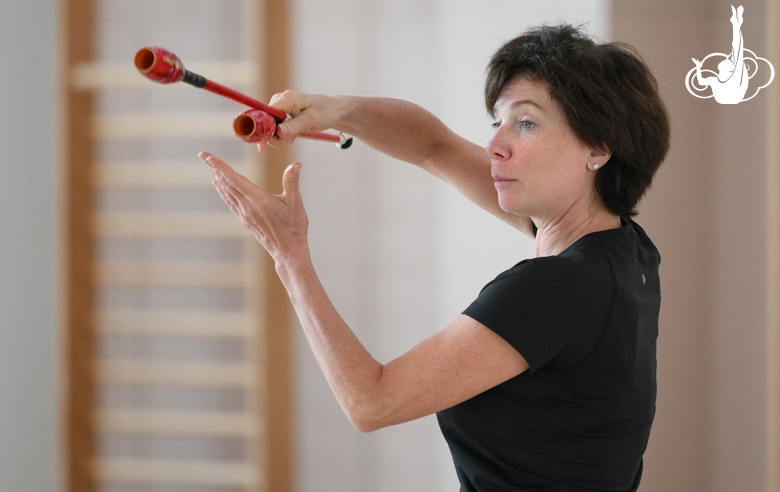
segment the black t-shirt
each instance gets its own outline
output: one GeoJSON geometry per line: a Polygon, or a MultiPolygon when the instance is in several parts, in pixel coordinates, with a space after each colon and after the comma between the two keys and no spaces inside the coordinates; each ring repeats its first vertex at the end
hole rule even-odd
{"type": "Polygon", "coordinates": [[[655,411],[656,385],[656,344],[660,298],[658,271],[659,253],[644,231],[632,221],[624,219],[620,228],[585,235],[559,255],[522,261],[489,283],[464,313],[486,326],[510,343],[527,361],[531,369],[475,397],[437,414],[442,432],[451,450],[463,492],[487,491],[629,492],[637,489],[641,477],[642,461],[655,411]]]}

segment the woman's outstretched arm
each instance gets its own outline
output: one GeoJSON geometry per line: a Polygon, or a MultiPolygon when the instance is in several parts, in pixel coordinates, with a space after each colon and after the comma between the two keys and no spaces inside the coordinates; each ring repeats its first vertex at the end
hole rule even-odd
{"type": "Polygon", "coordinates": [[[308,222],[298,190],[300,164],[291,165],[285,172],[283,181],[284,191],[281,195],[272,195],[237,173],[225,163],[208,153],[202,153],[201,157],[209,164],[216,177],[214,184],[222,198],[231,210],[253,234],[274,259],[277,271],[288,293],[313,352],[334,393],[347,416],[356,428],[362,431],[369,431],[415,419],[451,407],[503,382],[529,369],[525,359],[506,341],[472,318],[461,315],[449,325],[388,364],[381,364],[371,356],[337,312],[316,275],[308,250],[307,235],[308,222]]]}
{"type": "Polygon", "coordinates": [[[491,172],[491,163],[485,149],[455,134],[435,116],[418,105],[398,99],[373,97],[308,95],[290,91],[273,96],[270,104],[291,114],[293,118],[279,125],[278,134],[268,142],[273,146],[287,145],[302,131],[319,131],[332,128],[352,135],[373,148],[394,158],[417,165],[448,183],[474,203],[533,237],[531,219],[504,212],[499,206],[491,172]]]}

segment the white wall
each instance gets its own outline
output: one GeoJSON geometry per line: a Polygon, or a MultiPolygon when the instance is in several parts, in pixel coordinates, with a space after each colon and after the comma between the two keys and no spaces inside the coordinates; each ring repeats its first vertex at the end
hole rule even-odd
{"type": "Polygon", "coordinates": [[[47,491],[56,489],[59,471],[58,454],[58,339],[56,327],[58,183],[56,162],[55,129],[59,122],[56,109],[57,59],[57,2],[53,0],[0,1],[0,99],[0,492],[47,491]]]}
{"type": "MultiPolygon", "coordinates": [[[[303,193],[310,219],[310,240],[316,268],[337,308],[376,358],[386,363],[447,324],[468,305],[487,281],[532,253],[532,243],[419,170],[377,154],[359,143],[344,153],[318,143],[296,143],[296,158],[303,162],[303,193]]],[[[520,33],[526,27],[544,22],[592,21],[589,28],[603,38],[609,37],[609,2],[603,0],[542,2],[499,0],[476,2],[435,0],[413,0],[365,2],[358,0],[298,0],[293,3],[294,89],[335,94],[383,95],[411,100],[434,112],[459,133],[479,144],[486,142],[491,130],[482,102],[483,71],[488,58],[502,42],[520,33]]],[[[409,491],[456,490],[458,486],[450,456],[433,416],[370,434],[360,434],[349,425],[319,370],[302,335],[298,339],[297,415],[298,489],[302,492],[328,490],[351,491],[409,491]]]]}

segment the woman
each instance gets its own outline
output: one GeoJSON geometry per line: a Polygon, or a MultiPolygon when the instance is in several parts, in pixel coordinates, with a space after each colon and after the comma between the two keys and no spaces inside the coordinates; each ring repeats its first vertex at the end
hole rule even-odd
{"type": "Polygon", "coordinates": [[[434,116],[412,103],[390,99],[301,95],[290,91],[272,98],[272,104],[294,116],[280,126],[270,145],[288,145],[299,132],[334,128],[351,134],[383,153],[420,166],[454,186],[472,201],[535,238],[535,258],[519,262],[485,287],[474,302],[448,326],[386,365],[373,359],[333,307],[315,273],[306,242],[307,221],[298,187],[301,163],[289,165],[283,177],[284,193],[275,196],[256,186],[209,153],[200,154],[216,174],[215,185],[221,197],[271,254],[315,355],[346,415],[359,431],[369,431],[436,413],[453,455],[462,491],[628,491],[637,489],[655,404],[655,350],[659,305],[658,252],[641,228],[630,219],[668,149],[669,119],[649,69],[629,47],[613,44],[597,45],[571,26],[536,28],[503,45],[489,63],[485,95],[487,110],[495,119],[495,134],[484,149],[455,135],[434,116]]]}

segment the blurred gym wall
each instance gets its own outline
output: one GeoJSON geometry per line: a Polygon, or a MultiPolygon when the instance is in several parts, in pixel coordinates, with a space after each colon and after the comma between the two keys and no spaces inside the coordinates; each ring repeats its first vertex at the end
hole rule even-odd
{"type": "Polygon", "coordinates": [[[0,185],[0,437],[0,492],[47,491],[57,489],[59,464],[58,405],[58,282],[59,260],[58,228],[59,200],[57,128],[59,124],[57,106],[58,46],[57,2],[53,0],[0,1],[0,66],[6,67],[0,72],[0,151],[2,155],[0,185]]]}

